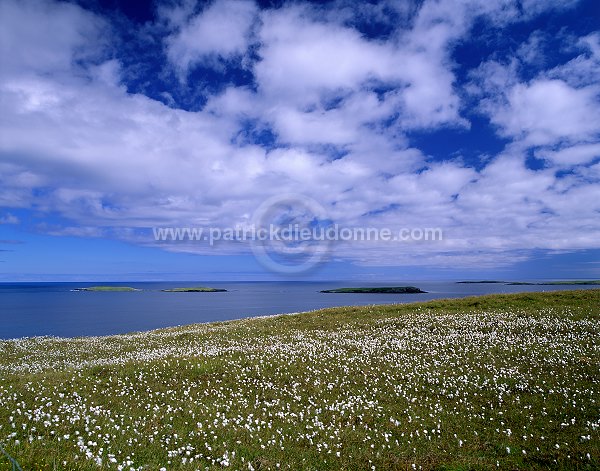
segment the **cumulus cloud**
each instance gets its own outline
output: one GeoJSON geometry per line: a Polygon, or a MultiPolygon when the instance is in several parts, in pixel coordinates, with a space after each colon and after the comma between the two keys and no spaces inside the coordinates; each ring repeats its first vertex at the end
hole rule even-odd
{"type": "Polygon", "coordinates": [[[40,0],[7,0],[0,3],[0,18],[2,18],[2,27],[0,31],[0,54],[2,61],[0,72],[3,76],[18,76],[24,73],[58,74],[70,72],[77,61],[84,61],[94,59],[105,44],[104,35],[108,26],[104,20],[77,6],[63,2],[51,2],[40,0]]]}
{"type": "MultiPolygon", "coordinates": [[[[474,20],[481,17],[495,25],[525,20],[514,1],[425,2],[413,11],[397,12],[400,24],[387,24],[385,37],[367,36],[358,26],[361,21],[387,21],[380,10],[357,9],[342,2],[342,13],[320,6],[296,4],[276,9],[261,9],[250,1],[215,1],[197,13],[191,1],[174,7],[159,7],[160,37],[169,62],[162,66],[186,76],[198,63],[209,68],[241,68],[252,76],[245,84],[227,86],[217,93],[208,94],[203,108],[191,111],[129,90],[122,64],[111,51],[107,20],[76,5],[37,0],[1,2],[2,68],[0,75],[0,207],[35,209],[38,214],[58,214],[68,222],[45,226],[49,234],[116,237],[142,244],[153,244],[147,230],[155,226],[231,226],[248,223],[255,209],[270,195],[299,192],[317,198],[335,221],[343,225],[374,227],[442,227],[446,235],[441,243],[398,246],[381,243],[360,246],[338,245],[335,256],[365,264],[498,265],[524,259],[531,248],[561,250],[599,247],[600,231],[597,214],[599,116],[597,78],[598,34],[572,40],[579,54],[558,66],[525,80],[520,70],[535,59],[523,52],[515,59],[490,58],[469,74],[470,83],[460,82],[452,52],[457,43],[468,38],[474,20]],[[479,100],[478,111],[489,118],[497,133],[510,142],[504,151],[475,167],[459,157],[439,159],[426,153],[412,140],[411,133],[454,129],[463,133],[471,126],[467,99],[479,100]],[[548,167],[534,171],[525,163],[531,152],[548,163],[548,167]],[[571,170],[568,176],[557,176],[556,168],[571,170]]],[[[165,247],[169,249],[204,253],[212,249],[196,244],[165,247]]],[[[242,244],[222,244],[219,254],[247,250],[242,244]]],[[[533,1],[528,15],[543,7],[533,1]]],[[[538,64],[542,34],[535,44],[538,64]]]]}
{"type": "Polygon", "coordinates": [[[244,54],[249,45],[251,28],[256,18],[257,8],[253,1],[241,0],[218,0],[206,7],[203,11],[189,19],[171,17],[174,22],[181,21],[178,30],[167,39],[167,54],[169,58],[184,74],[196,63],[215,57],[226,59],[232,56],[240,56],[244,54]]]}
{"type": "Polygon", "coordinates": [[[518,84],[508,91],[506,98],[507,102],[506,106],[492,112],[492,121],[501,127],[503,133],[507,135],[522,138],[530,145],[546,145],[564,141],[571,142],[586,141],[596,136],[600,130],[600,103],[597,99],[597,87],[576,89],[560,80],[537,80],[527,84],[518,84]]]}
{"type": "MultiPolygon", "coordinates": [[[[263,26],[260,32],[260,60],[255,67],[257,82],[264,97],[276,103],[295,106],[300,112],[336,98],[343,98],[355,93],[379,88],[390,90],[383,98],[384,107],[375,105],[386,112],[382,118],[397,115],[398,124],[406,129],[428,127],[444,124],[466,124],[459,114],[459,99],[453,87],[454,76],[449,66],[447,45],[453,36],[448,32],[456,25],[446,22],[443,10],[433,14],[420,14],[413,29],[386,42],[366,38],[353,28],[335,23],[326,23],[301,7],[295,6],[263,14],[263,26]],[[428,24],[436,22],[436,26],[428,30],[428,24]]],[[[325,120],[337,121],[333,112],[331,116],[325,114],[325,120]]],[[[310,115],[307,120],[314,122],[316,115],[310,115]]],[[[350,101],[341,100],[341,109],[350,101]]],[[[346,113],[354,114],[350,108],[346,113]]]]}
{"type": "Polygon", "coordinates": [[[393,79],[394,69],[393,50],[384,44],[366,40],[359,32],[353,29],[317,21],[305,14],[301,7],[292,7],[265,13],[263,17],[264,24],[260,33],[261,48],[260,53],[261,59],[255,67],[257,79],[264,91],[278,95],[290,95],[303,102],[314,99],[313,95],[323,90],[338,89],[353,89],[369,78],[382,80],[393,79]]]}
{"type": "Polygon", "coordinates": [[[550,161],[555,164],[562,166],[570,167],[590,162],[600,157],[600,143],[594,143],[592,144],[580,144],[558,150],[541,149],[536,152],[536,156],[550,161]]]}
{"type": "Polygon", "coordinates": [[[472,82],[467,89],[481,100],[479,107],[497,127],[500,134],[514,140],[513,145],[534,149],[536,155],[554,165],[571,166],[590,163],[598,156],[598,145],[600,141],[600,86],[597,79],[600,73],[600,62],[597,32],[578,38],[564,35],[563,48],[578,51],[578,55],[563,64],[547,69],[539,69],[539,65],[545,63],[544,50],[549,37],[536,30],[518,49],[520,59],[512,58],[504,62],[493,60],[487,61],[471,72],[472,82]],[[538,66],[537,75],[530,79],[522,78],[525,68],[533,63],[538,66]]]}

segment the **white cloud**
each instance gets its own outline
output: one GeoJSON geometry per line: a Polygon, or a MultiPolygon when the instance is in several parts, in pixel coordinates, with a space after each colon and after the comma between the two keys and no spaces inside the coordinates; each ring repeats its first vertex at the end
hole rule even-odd
{"type": "Polygon", "coordinates": [[[595,137],[600,131],[600,103],[598,99],[598,91],[596,87],[575,89],[561,80],[548,80],[540,79],[527,84],[517,84],[506,94],[507,106],[492,112],[492,121],[501,127],[503,134],[523,139],[530,145],[546,145],[564,141],[571,142],[586,141],[595,137]]]}
{"type": "Polygon", "coordinates": [[[5,0],[0,3],[0,19],[2,26],[0,30],[0,56],[2,60],[1,75],[12,76],[24,73],[63,74],[69,72],[74,66],[74,60],[94,59],[105,45],[102,35],[106,31],[107,25],[102,19],[73,4],[62,2],[49,2],[41,0],[5,0]]]}
{"type": "MultiPolygon", "coordinates": [[[[170,28],[181,27],[167,40],[168,55],[181,72],[211,57],[227,59],[244,55],[252,40],[261,59],[249,66],[258,87],[232,87],[209,97],[203,110],[192,112],[167,106],[142,94],[130,94],[122,84],[121,63],[99,53],[97,32],[106,26],[99,17],[70,4],[4,1],[1,30],[9,45],[0,52],[9,62],[0,75],[0,98],[4,107],[0,119],[0,206],[56,213],[70,220],[67,228],[48,228],[52,233],[113,234],[144,244],[153,243],[134,234],[132,229],[171,225],[210,225],[226,227],[245,222],[265,198],[280,193],[301,192],[319,200],[339,224],[397,228],[443,226],[447,239],[441,244],[418,244],[400,247],[377,243],[360,248],[339,245],[336,256],[371,264],[439,264],[447,266],[509,263],[526,257],[522,251],[531,247],[562,249],[599,247],[600,231],[597,215],[598,164],[587,170],[577,167],[569,177],[557,179],[554,168],[533,171],[524,164],[529,149],[561,168],[589,164],[598,154],[598,90],[589,78],[597,59],[597,36],[583,38],[581,59],[526,82],[519,76],[519,63],[488,62],[479,68],[470,87],[499,131],[513,143],[479,172],[459,159],[436,163],[412,144],[406,132],[417,129],[433,132],[441,126],[466,126],[451,51],[454,43],[467,34],[474,16],[485,14],[497,22],[508,22],[517,15],[512,2],[425,2],[413,22],[384,39],[367,39],[345,21],[335,21],[315,7],[299,5],[260,12],[252,2],[216,2],[194,17],[192,3],[161,12],[162,20],[170,28]],[[264,130],[274,134],[278,145],[271,149],[247,135],[264,130]],[[585,70],[587,81],[569,81],[575,70],[585,70]],[[96,59],[89,64],[76,64],[81,54],[96,59]],[[52,27],[62,30],[53,38],[52,27]]],[[[175,250],[207,251],[198,245],[175,250]]],[[[222,246],[226,253],[243,247],[222,246]]]]}
{"type": "Polygon", "coordinates": [[[316,21],[304,14],[301,8],[294,7],[263,13],[263,26],[260,32],[261,48],[259,52],[261,59],[256,65],[255,70],[258,81],[265,94],[272,94],[290,99],[294,96],[301,103],[316,101],[319,91],[353,89],[368,79],[378,79],[383,81],[394,79],[394,64],[393,50],[386,45],[364,39],[356,30],[316,21]]]}
{"type": "MultiPolygon", "coordinates": [[[[295,105],[298,113],[319,104],[324,96],[342,96],[379,86],[398,90],[385,96],[388,115],[399,114],[398,122],[404,128],[422,128],[447,123],[464,126],[465,122],[459,115],[459,100],[453,87],[454,77],[449,67],[448,42],[454,37],[450,32],[454,25],[446,22],[441,11],[433,18],[430,12],[427,20],[418,20],[416,26],[405,35],[388,42],[367,39],[354,29],[337,24],[326,23],[301,7],[290,7],[262,14],[263,25],[259,34],[261,59],[255,66],[256,79],[262,94],[278,108],[282,103],[295,105]],[[437,23],[430,30],[424,22],[437,23]]],[[[315,122],[315,114],[305,115],[308,121],[315,122]]],[[[289,116],[290,111],[283,110],[289,116]]]]}
{"type": "Polygon", "coordinates": [[[526,17],[530,18],[549,10],[563,10],[571,8],[577,4],[579,0],[523,0],[521,3],[521,7],[526,17]]]}
{"type": "MultiPolygon", "coordinates": [[[[167,39],[167,53],[170,60],[184,73],[195,64],[212,57],[218,57],[226,59],[232,56],[241,55],[245,53],[249,43],[252,24],[255,20],[257,8],[254,2],[245,0],[216,0],[201,12],[181,25],[179,30],[167,39]]],[[[185,18],[181,16],[171,19],[175,21],[181,21],[185,18]]]]}
{"type": "Polygon", "coordinates": [[[480,100],[480,108],[498,128],[501,135],[515,139],[521,146],[546,147],[539,155],[545,155],[552,161],[555,155],[557,163],[568,164],[570,155],[573,164],[585,162],[584,154],[594,147],[580,147],[571,151],[566,148],[570,146],[597,142],[600,136],[600,87],[597,78],[600,73],[600,56],[596,55],[600,48],[600,36],[596,33],[579,38],[563,34],[564,50],[575,50],[582,53],[565,63],[548,70],[542,70],[532,79],[527,80],[520,78],[524,68],[533,63],[538,67],[549,61],[544,52],[548,38],[542,31],[535,31],[518,49],[517,57],[503,63],[493,59],[483,63],[471,73],[472,81],[466,89],[480,100]],[[561,147],[561,153],[556,153],[556,145],[561,147]]]}
{"type": "Polygon", "coordinates": [[[574,40],[575,44],[573,46],[582,53],[565,64],[556,67],[546,72],[544,75],[550,78],[563,80],[571,86],[575,87],[594,86],[598,87],[598,76],[600,76],[600,33],[596,32],[585,36],[578,40],[574,40]]]}
{"type": "Polygon", "coordinates": [[[521,79],[522,71],[532,63],[538,68],[549,60],[544,53],[548,36],[537,30],[519,48],[518,58],[512,58],[509,62],[487,61],[471,73],[472,81],[468,87],[469,92],[480,99],[480,108],[498,128],[498,133],[513,140],[509,147],[523,151],[532,148],[536,157],[544,159],[551,167],[570,168],[591,163],[600,155],[600,86],[597,78],[600,73],[599,40],[600,36],[596,33],[579,38],[564,34],[562,38],[564,50],[579,53],[575,58],[548,70],[540,70],[537,76],[529,80],[521,79]]]}
{"type": "Polygon", "coordinates": [[[544,32],[539,30],[533,32],[525,43],[521,44],[515,53],[521,60],[523,62],[528,64],[541,65],[546,61],[546,58],[543,50],[548,38],[544,32]]]}
{"type": "Polygon", "coordinates": [[[558,150],[541,149],[536,152],[536,156],[542,158],[547,159],[553,163],[562,166],[570,167],[576,165],[585,164],[595,159],[600,158],[600,143],[596,143],[592,144],[582,144],[558,150]]]}

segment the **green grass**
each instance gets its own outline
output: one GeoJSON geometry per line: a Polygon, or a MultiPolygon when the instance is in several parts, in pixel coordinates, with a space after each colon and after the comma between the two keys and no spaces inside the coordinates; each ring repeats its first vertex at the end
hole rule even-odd
{"type": "Polygon", "coordinates": [[[381,294],[385,293],[394,294],[421,293],[427,293],[418,288],[410,286],[403,287],[365,287],[341,288],[325,290],[319,291],[322,293],[372,293],[381,294]]]}
{"type": "MultiPolygon", "coordinates": [[[[305,313],[190,326],[117,336],[69,339],[33,338],[0,342],[0,441],[25,470],[75,470],[122,469],[166,470],[229,469],[313,469],[324,470],[397,469],[458,470],[519,469],[535,470],[560,469],[594,470],[600,468],[600,358],[600,289],[476,297],[414,304],[337,308],[305,313]]],[[[0,457],[0,469],[8,469],[8,461],[0,457]]]]}
{"type": "Polygon", "coordinates": [[[228,290],[220,288],[202,287],[183,287],[179,288],[164,289],[161,291],[168,292],[225,292],[228,290]]]}
{"type": "Polygon", "coordinates": [[[537,282],[511,282],[488,280],[484,280],[480,281],[460,281],[456,283],[461,284],[495,284],[518,285],[537,285],[541,286],[552,285],[581,286],[584,285],[600,285],[600,280],[588,280],[566,281],[537,282]]]}
{"type": "Polygon", "coordinates": [[[114,292],[125,292],[140,291],[139,289],[131,287],[121,286],[95,286],[91,287],[75,288],[76,291],[86,291],[103,292],[107,291],[114,292]]]}

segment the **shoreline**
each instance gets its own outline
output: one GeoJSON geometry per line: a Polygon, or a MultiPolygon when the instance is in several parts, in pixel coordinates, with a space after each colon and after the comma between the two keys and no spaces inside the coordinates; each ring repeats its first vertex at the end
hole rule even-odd
{"type": "Polygon", "coordinates": [[[3,448],[25,469],[45,469],[60,461],[68,469],[86,469],[102,462],[129,469],[217,469],[225,456],[231,469],[257,469],[260,462],[265,469],[344,469],[370,462],[379,469],[411,469],[411,463],[421,463],[426,471],[472,467],[543,470],[549,459],[557,459],[557,467],[593,467],[599,464],[594,396],[598,393],[596,361],[600,326],[600,289],[472,296],[411,303],[333,308],[155,330],[117,336],[66,338],[32,338],[0,343],[0,422],[9,426],[3,448]],[[492,446],[481,448],[481,439],[492,446]],[[565,403],[564,394],[574,399],[565,403]]]}
{"type": "Polygon", "coordinates": [[[440,303],[467,301],[471,299],[475,301],[487,298],[502,297],[509,297],[522,295],[541,294],[564,293],[594,291],[600,291],[600,286],[596,286],[590,285],[593,287],[587,288],[563,289],[536,291],[522,291],[514,293],[492,293],[477,295],[471,295],[460,297],[454,297],[436,298],[428,300],[393,303],[369,304],[351,304],[332,307],[326,307],[303,311],[283,312],[253,316],[245,316],[233,319],[227,319],[215,321],[198,322],[162,327],[155,329],[151,329],[104,335],[61,336],[47,335],[26,336],[0,339],[0,344],[4,342],[15,342],[28,340],[47,339],[70,341],[89,339],[96,340],[117,337],[139,336],[154,333],[176,329],[182,329],[195,326],[208,326],[212,324],[226,324],[255,319],[266,319],[284,316],[292,316],[339,309],[355,309],[397,306],[405,306],[409,307],[414,306],[440,303]]]}

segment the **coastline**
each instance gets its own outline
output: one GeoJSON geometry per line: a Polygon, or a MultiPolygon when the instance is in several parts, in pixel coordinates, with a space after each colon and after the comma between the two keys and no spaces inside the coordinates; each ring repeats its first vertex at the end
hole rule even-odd
{"type": "Polygon", "coordinates": [[[102,335],[62,336],[50,335],[38,335],[7,338],[0,338],[0,343],[5,342],[33,339],[54,339],[67,341],[71,340],[92,339],[98,340],[103,338],[120,337],[127,337],[190,327],[199,326],[226,324],[255,319],[268,319],[286,316],[294,316],[338,309],[387,308],[391,306],[414,307],[450,303],[459,301],[468,302],[478,305],[480,301],[495,298],[500,300],[504,297],[519,295],[533,295],[543,293],[561,293],[595,291],[600,291],[600,287],[593,286],[583,288],[579,287],[570,289],[535,291],[520,291],[516,293],[492,293],[477,295],[469,295],[462,297],[445,297],[426,300],[394,303],[353,304],[346,304],[339,306],[320,308],[289,312],[280,312],[267,314],[243,316],[229,319],[181,324],[167,326],[155,329],[137,330],[121,333],[102,335]]]}
{"type": "Polygon", "coordinates": [[[410,468],[412,463],[422,464],[422,470],[479,466],[487,469],[499,462],[502,468],[540,470],[553,458],[559,468],[600,464],[595,445],[599,432],[588,425],[597,419],[592,398],[599,394],[595,364],[600,328],[600,289],[476,296],[416,303],[356,306],[191,325],[113,336],[69,338],[40,337],[0,342],[0,422],[12,429],[2,446],[25,469],[44,469],[59,461],[68,469],[83,469],[101,462],[141,469],[218,469],[226,458],[231,469],[277,468],[276,463],[291,468],[343,469],[370,462],[379,469],[410,468]],[[555,424],[571,422],[569,427],[556,428],[555,424]],[[481,448],[481,439],[494,446],[481,448]],[[564,393],[573,399],[565,403],[564,393]]]}

